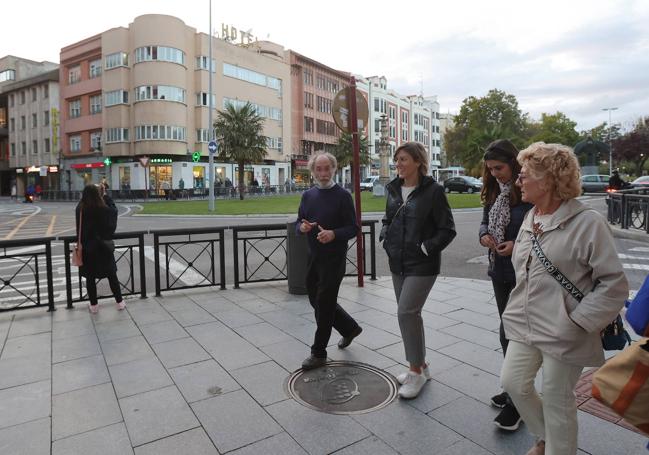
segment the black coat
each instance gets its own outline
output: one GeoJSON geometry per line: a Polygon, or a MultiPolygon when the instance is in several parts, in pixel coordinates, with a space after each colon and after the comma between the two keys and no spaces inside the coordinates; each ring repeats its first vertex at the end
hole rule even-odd
{"type": "MultiPolygon", "coordinates": [[[[85,277],[104,278],[117,270],[112,247],[105,240],[111,240],[116,228],[118,211],[112,199],[108,196],[103,196],[107,207],[83,209],[81,240],[82,248],[83,265],[80,269],[81,275],[85,277]]],[[[76,211],[77,238],[79,232],[80,208],[77,204],[76,211]]]]}
{"type": "Polygon", "coordinates": [[[401,190],[403,179],[397,178],[386,185],[387,194],[386,213],[382,221],[383,225],[379,240],[385,240],[382,245],[388,254],[390,271],[395,274],[421,276],[440,274],[441,252],[450,243],[456,235],[452,213],[442,186],[436,183],[432,177],[422,175],[418,185],[409,196],[408,200],[404,203],[401,190]],[[423,243],[428,254],[426,256],[421,247],[423,243]]]}
{"type": "MultiPolygon", "coordinates": [[[[495,253],[494,258],[494,262],[490,262],[488,270],[488,275],[494,280],[500,282],[515,283],[515,274],[511,260],[511,256],[501,256],[495,253]]],[[[515,241],[526,213],[534,206],[532,204],[520,202],[519,204],[510,207],[510,223],[506,226],[504,241],[515,241]]],[[[479,238],[488,233],[489,219],[489,212],[493,204],[487,204],[483,210],[483,218],[479,230],[479,238]]]]}

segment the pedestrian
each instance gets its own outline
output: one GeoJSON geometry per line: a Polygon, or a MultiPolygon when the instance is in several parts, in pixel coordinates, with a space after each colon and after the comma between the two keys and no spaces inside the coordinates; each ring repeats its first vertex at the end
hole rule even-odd
{"type": "Polygon", "coordinates": [[[12,182],[11,187],[11,197],[12,201],[14,198],[17,202],[17,187],[15,182],[12,182]]]}
{"type": "MultiPolygon", "coordinates": [[[[489,268],[488,273],[491,279],[499,315],[501,317],[515,283],[515,275],[511,260],[514,243],[525,215],[532,205],[528,203],[522,202],[520,189],[515,183],[521,168],[517,160],[518,150],[512,142],[506,139],[500,139],[489,144],[483,158],[483,187],[481,193],[481,198],[483,205],[483,216],[479,231],[479,243],[488,249],[489,268]]],[[[514,431],[519,428],[521,417],[505,391],[491,398],[491,404],[503,409],[494,420],[495,425],[503,430],[514,431]]],[[[500,343],[505,356],[508,343],[501,319],[500,328],[500,343]]]]}
{"type": "Polygon", "coordinates": [[[527,455],[573,455],[577,453],[577,408],[574,389],[584,367],[602,366],[604,357],[600,333],[618,314],[628,294],[628,284],[616,251],[611,229],[602,215],[576,199],[581,193],[579,163],[572,149],[564,145],[537,142],[519,153],[518,160],[522,167],[516,184],[521,188],[522,200],[533,204],[534,208],[527,213],[516,240],[512,261],[516,275],[516,283],[502,317],[506,336],[509,342],[501,373],[501,382],[530,431],[538,439],[527,455]],[[542,366],[542,399],[534,388],[534,381],[542,366]]]}
{"type": "Polygon", "coordinates": [[[34,190],[37,198],[40,202],[42,195],[42,188],[40,184],[36,184],[34,190]]]}
{"type": "Polygon", "coordinates": [[[623,189],[626,185],[626,182],[620,177],[619,172],[617,169],[613,170],[612,174],[609,179],[608,184],[609,188],[613,190],[619,190],[623,189]]]}
{"type": "Polygon", "coordinates": [[[444,188],[428,175],[428,162],[426,150],[419,142],[406,142],[397,149],[393,158],[399,175],[386,185],[387,197],[385,214],[380,238],[387,253],[398,307],[398,320],[405,349],[405,355],[410,369],[396,377],[400,384],[399,395],[403,398],[415,398],[430,377],[427,363],[423,321],[421,315],[422,308],[440,270],[442,250],[450,244],[456,234],[453,216],[444,192],[444,188]]]}
{"type": "Polygon", "coordinates": [[[104,186],[91,184],[84,187],[81,200],[76,208],[76,215],[77,237],[81,237],[83,265],[79,268],[81,275],[85,277],[89,301],[89,309],[91,313],[98,313],[98,305],[96,279],[107,278],[111,290],[115,299],[118,310],[123,310],[126,305],[122,298],[120,286],[117,276],[117,268],[113,253],[114,245],[112,238],[117,226],[117,209],[112,199],[107,195],[104,186]]]}
{"type": "Polygon", "coordinates": [[[323,151],[313,154],[309,162],[309,168],[316,179],[317,185],[303,194],[299,208],[296,229],[298,233],[308,236],[309,254],[306,282],[309,301],[314,310],[317,327],[310,356],[302,362],[302,369],[308,370],[325,365],[327,358],[327,348],[333,327],[342,335],[337,347],[344,349],[362,332],[362,328],[337,302],[339,288],[345,273],[348,241],[357,235],[358,227],[351,195],[332,180],[337,166],[336,157],[323,151]]]}

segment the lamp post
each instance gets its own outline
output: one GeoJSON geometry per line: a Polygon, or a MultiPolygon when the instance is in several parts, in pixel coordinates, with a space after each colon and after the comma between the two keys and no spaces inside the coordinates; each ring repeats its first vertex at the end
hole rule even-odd
{"type": "MultiPolygon", "coordinates": [[[[208,107],[209,111],[208,116],[208,123],[209,141],[215,141],[212,116],[213,114],[213,108],[212,79],[213,75],[212,58],[212,3],[211,0],[209,2],[209,43],[208,78],[209,84],[208,107]]],[[[209,211],[214,211],[215,207],[214,194],[214,155],[210,150],[208,153],[209,157],[208,158],[209,168],[208,172],[209,184],[209,190],[208,207],[209,211]]]]}
{"type": "Polygon", "coordinates": [[[605,108],[601,109],[604,111],[608,111],[609,117],[608,127],[609,131],[608,137],[609,149],[609,175],[612,175],[613,166],[611,138],[611,112],[618,109],[618,107],[607,107],[609,108],[605,108]]]}

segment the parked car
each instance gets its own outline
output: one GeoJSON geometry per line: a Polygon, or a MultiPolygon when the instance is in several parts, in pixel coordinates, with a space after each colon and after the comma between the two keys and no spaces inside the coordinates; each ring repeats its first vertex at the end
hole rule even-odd
{"type": "Polygon", "coordinates": [[[583,175],[581,178],[582,192],[585,193],[602,192],[606,192],[608,186],[609,178],[611,178],[607,175],[583,175]]]}
{"type": "Polygon", "coordinates": [[[637,188],[649,188],[649,176],[642,176],[632,181],[634,182],[631,182],[632,187],[637,188]]]}
{"type": "Polygon", "coordinates": [[[473,177],[467,176],[459,176],[457,177],[451,177],[444,181],[443,185],[447,193],[454,191],[461,193],[467,192],[468,193],[480,192],[482,188],[482,183],[477,179],[473,177]]]}
{"type": "Polygon", "coordinates": [[[360,183],[360,190],[363,191],[373,191],[374,183],[379,180],[379,176],[370,176],[363,179],[360,183]]]}

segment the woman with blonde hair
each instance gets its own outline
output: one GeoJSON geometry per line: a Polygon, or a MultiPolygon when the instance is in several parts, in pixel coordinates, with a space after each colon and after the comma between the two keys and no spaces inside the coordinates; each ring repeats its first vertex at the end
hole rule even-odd
{"type": "Polygon", "coordinates": [[[573,455],[577,453],[577,410],[574,389],[584,367],[603,365],[604,357],[600,333],[618,314],[628,293],[628,284],[616,252],[611,231],[603,216],[576,199],[581,194],[579,165],[573,150],[565,145],[537,142],[520,152],[518,160],[522,167],[517,182],[521,190],[522,200],[534,205],[525,218],[516,240],[512,259],[517,281],[502,317],[505,331],[509,343],[501,374],[501,381],[530,431],[539,439],[527,455],[573,455]],[[542,399],[535,389],[534,382],[539,368],[543,368],[542,399]]]}

